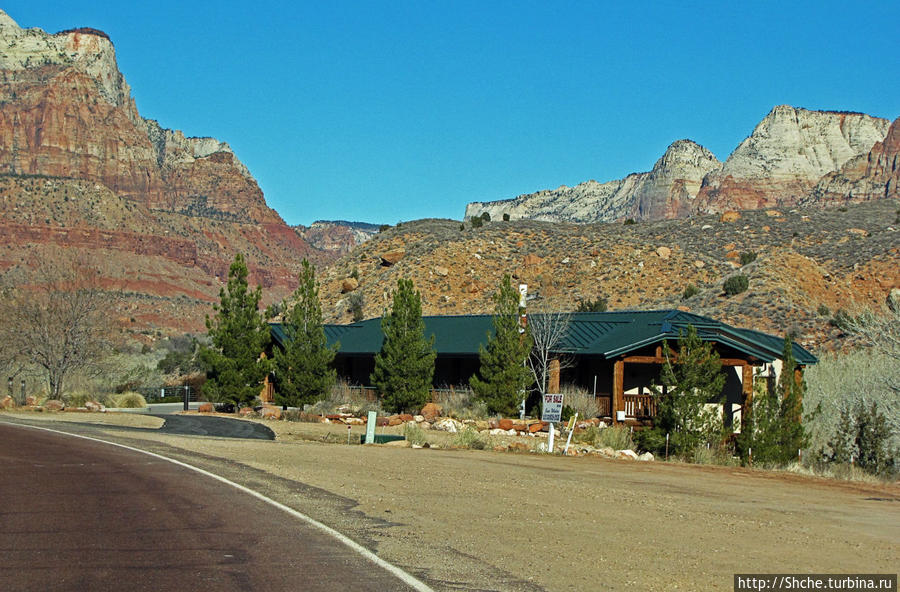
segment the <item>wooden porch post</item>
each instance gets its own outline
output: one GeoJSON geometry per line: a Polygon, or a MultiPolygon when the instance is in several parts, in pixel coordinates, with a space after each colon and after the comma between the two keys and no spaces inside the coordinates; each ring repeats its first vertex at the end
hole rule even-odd
{"type": "Polygon", "coordinates": [[[742,368],[742,391],[743,399],[741,413],[741,428],[742,434],[752,414],[753,390],[753,367],[749,364],[745,364],[742,368]]]}
{"type": "Polygon", "coordinates": [[[613,426],[618,424],[617,411],[624,409],[623,405],[624,383],[624,360],[617,360],[614,364],[612,403],[611,413],[613,426]]]}

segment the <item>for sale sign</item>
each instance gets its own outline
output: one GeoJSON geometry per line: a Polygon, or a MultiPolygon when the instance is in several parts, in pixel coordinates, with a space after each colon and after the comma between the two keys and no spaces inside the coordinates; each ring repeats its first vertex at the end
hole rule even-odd
{"type": "Polygon", "coordinates": [[[562,410],[563,406],[563,394],[546,394],[543,396],[542,421],[549,422],[557,422],[561,421],[562,410]]]}

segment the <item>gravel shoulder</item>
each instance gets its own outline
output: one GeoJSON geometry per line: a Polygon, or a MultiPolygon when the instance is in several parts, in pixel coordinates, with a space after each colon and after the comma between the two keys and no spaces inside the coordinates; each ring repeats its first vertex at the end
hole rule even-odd
{"type": "MultiPolygon", "coordinates": [[[[320,441],[346,442],[346,427],[266,422],[278,434],[275,441],[166,435],[153,430],[123,430],[115,426],[88,425],[79,414],[0,414],[0,419],[24,420],[141,446],[191,463],[250,486],[335,528],[441,590],[674,590],[731,590],[733,573],[896,573],[900,547],[900,485],[845,483],[797,475],[732,468],[547,456],[462,450],[415,449],[393,446],[350,446],[320,441]]],[[[109,413],[106,422],[121,421],[109,413]]]]}

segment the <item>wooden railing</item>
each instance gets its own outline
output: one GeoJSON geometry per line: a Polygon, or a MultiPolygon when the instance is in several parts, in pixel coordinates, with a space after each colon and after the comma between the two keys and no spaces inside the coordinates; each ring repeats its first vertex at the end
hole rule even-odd
{"type": "Polygon", "coordinates": [[[657,403],[656,398],[652,395],[646,394],[625,394],[623,398],[626,416],[630,418],[651,418],[657,416],[657,403]]]}

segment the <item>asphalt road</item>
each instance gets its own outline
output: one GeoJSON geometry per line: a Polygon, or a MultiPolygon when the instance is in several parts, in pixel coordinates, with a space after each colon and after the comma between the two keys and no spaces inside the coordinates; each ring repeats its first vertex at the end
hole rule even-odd
{"type": "Polygon", "coordinates": [[[0,587],[4,590],[66,591],[145,590],[159,591],[254,590],[410,590],[403,582],[330,536],[280,510],[227,485],[160,459],[101,443],[0,422],[0,587]]]}

